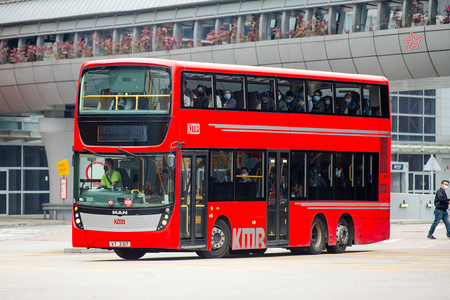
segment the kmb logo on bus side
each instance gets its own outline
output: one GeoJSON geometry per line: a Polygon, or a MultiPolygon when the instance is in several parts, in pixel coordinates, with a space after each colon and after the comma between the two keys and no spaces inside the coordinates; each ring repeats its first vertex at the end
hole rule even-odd
{"type": "Polygon", "coordinates": [[[232,249],[246,249],[265,248],[265,230],[262,228],[233,228],[232,249]]]}
{"type": "Polygon", "coordinates": [[[196,135],[200,134],[200,124],[198,123],[187,123],[187,134],[198,134],[196,135]]]}

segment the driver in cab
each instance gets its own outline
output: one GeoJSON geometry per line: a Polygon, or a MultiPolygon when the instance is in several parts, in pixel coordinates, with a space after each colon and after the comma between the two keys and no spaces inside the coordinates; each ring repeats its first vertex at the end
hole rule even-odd
{"type": "Polygon", "coordinates": [[[108,159],[105,159],[104,167],[105,173],[102,177],[101,180],[101,185],[111,189],[112,190],[114,190],[117,185],[121,180],[121,176],[119,172],[115,170],[113,170],[114,165],[114,161],[110,158],[106,158],[108,159]]]}

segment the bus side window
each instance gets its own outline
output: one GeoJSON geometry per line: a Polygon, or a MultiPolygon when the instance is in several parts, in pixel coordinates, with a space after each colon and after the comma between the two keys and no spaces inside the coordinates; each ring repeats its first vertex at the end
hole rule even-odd
{"type": "Polygon", "coordinates": [[[209,201],[214,201],[233,200],[234,190],[233,179],[233,151],[211,151],[210,156],[210,170],[209,177],[209,201]]]}
{"type": "Polygon", "coordinates": [[[382,102],[382,94],[383,94],[383,101],[385,97],[388,99],[388,95],[384,95],[381,91],[379,86],[369,85],[363,85],[363,103],[366,107],[364,113],[368,116],[378,116],[388,117],[388,113],[384,114],[383,111],[385,110],[383,106],[388,106],[387,100],[382,102]]]}
{"type": "Polygon", "coordinates": [[[216,107],[220,109],[245,109],[245,101],[243,88],[244,86],[244,77],[231,74],[215,74],[216,102],[216,107]]]}
{"type": "Polygon", "coordinates": [[[290,193],[291,199],[306,199],[306,177],[307,179],[306,172],[306,152],[298,152],[296,151],[291,153],[290,186],[290,193]]]}

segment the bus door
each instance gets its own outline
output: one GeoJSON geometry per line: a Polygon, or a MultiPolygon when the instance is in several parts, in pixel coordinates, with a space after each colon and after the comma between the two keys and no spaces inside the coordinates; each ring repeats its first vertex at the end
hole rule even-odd
{"type": "Polygon", "coordinates": [[[201,246],[206,246],[206,234],[207,218],[206,214],[207,202],[207,173],[208,168],[207,163],[207,152],[191,152],[182,152],[181,161],[181,200],[180,219],[181,225],[180,232],[182,248],[197,248],[201,246]]]}
{"type": "Polygon", "coordinates": [[[288,214],[289,172],[289,152],[269,152],[268,159],[268,171],[265,173],[268,174],[267,182],[268,186],[267,215],[267,243],[273,245],[284,244],[288,242],[288,214]]]}

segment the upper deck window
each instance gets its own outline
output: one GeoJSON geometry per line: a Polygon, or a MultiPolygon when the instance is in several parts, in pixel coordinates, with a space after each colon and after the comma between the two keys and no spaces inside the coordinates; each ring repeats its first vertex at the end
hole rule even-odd
{"type": "Polygon", "coordinates": [[[149,67],[139,66],[124,66],[107,66],[87,69],[82,75],[80,84],[80,92],[78,104],[80,114],[100,114],[104,115],[117,114],[169,114],[170,108],[172,91],[171,86],[171,72],[169,68],[159,67],[153,66],[149,67]]]}

